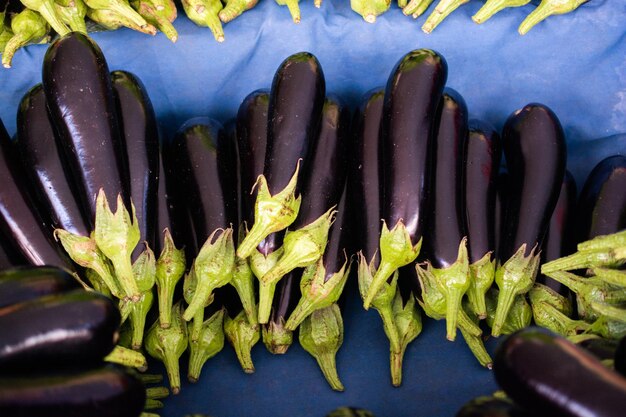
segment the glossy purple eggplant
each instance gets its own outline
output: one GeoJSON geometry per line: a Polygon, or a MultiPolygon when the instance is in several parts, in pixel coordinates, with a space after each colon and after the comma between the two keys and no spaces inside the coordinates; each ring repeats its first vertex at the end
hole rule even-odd
{"type": "Polygon", "coordinates": [[[115,102],[107,63],[100,49],[92,39],[75,31],[54,42],[48,49],[44,58],[43,69],[43,86],[52,122],[55,127],[67,166],[75,183],[83,210],[93,224],[95,214],[97,194],[101,188],[114,209],[117,197],[120,193],[129,209],[127,164],[115,109],[115,102]]]}
{"type": "Polygon", "coordinates": [[[584,185],[579,198],[577,227],[578,231],[578,241],[585,241],[601,235],[611,234],[623,230],[626,226],[626,156],[616,155],[607,158],[599,162],[590,173],[584,185]]]}
{"type": "Polygon", "coordinates": [[[495,229],[497,182],[501,156],[501,143],[499,135],[490,124],[479,120],[469,120],[469,133],[464,168],[464,196],[471,279],[467,294],[470,309],[481,319],[488,317],[485,301],[485,294],[493,283],[495,272],[495,254],[496,246],[495,229]]]}
{"type": "Polygon", "coordinates": [[[509,199],[509,174],[505,171],[503,171],[498,174],[496,181],[496,199],[495,204],[494,227],[494,233],[495,251],[496,259],[500,259],[499,254],[500,241],[501,241],[504,222],[506,215],[506,210],[509,199]]]}
{"type": "Polygon", "coordinates": [[[528,292],[534,283],[539,264],[539,252],[558,198],[565,171],[566,157],[566,145],[563,131],[557,116],[547,107],[541,104],[531,103],[510,115],[505,124],[503,131],[503,149],[506,158],[510,190],[498,256],[498,265],[495,281],[500,291],[491,335],[498,336],[512,304],[516,296],[528,292]]]}
{"type": "Polygon", "coordinates": [[[315,56],[306,52],[292,55],[283,61],[275,74],[270,92],[268,112],[268,127],[263,176],[257,186],[257,204],[261,195],[263,200],[273,201],[284,209],[271,211],[255,211],[255,221],[246,237],[237,250],[237,255],[243,258],[248,257],[259,243],[271,233],[285,229],[295,220],[299,207],[298,193],[300,184],[299,180],[313,141],[317,138],[325,95],[325,81],[321,66],[315,56]]]}
{"type": "Polygon", "coordinates": [[[80,288],[77,280],[66,271],[58,268],[44,266],[36,267],[25,266],[23,267],[14,267],[0,272],[0,308],[23,302],[33,300],[48,295],[63,293],[80,288]]]}
{"type": "Polygon", "coordinates": [[[560,417],[581,417],[585,416],[616,417],[623,415],[626,398],[626,379],[609,369],[591,354],[560,336],[542,328],[530,327],[512,334],[497,349],[494,361],[494,375],[498,384],[512,400],[524,407],[533,415],[560,417]]]}
{"type": "MultiPolygon", "coordinates": [[[[123,71],[115,71],[110,74],[117,111],[117,115],[123,138],[128,166],[130,200],[134,205],[142,243],[147,242],[150,248],[154,248],[155,238],[156,203],[159,169],[159,145],[158,130],[153,107],[145,88],[139,79],[133,74],[123,71]]],[[[132,253],[133,262],[144,249],[144,245],[139,244],[132,253]]]]}
{"type": "Polygon", "coordinates": [[[49,226],[41,221],[41,216],[36,212],[32,203],[23,192],[30,186],[27,182],[25,174],[21,171],[21,165],[15,158],[11,158],[11,145],[9,137],[1,121],[0,122],[0,177],[4,178],[4,185],[0,189],[0,231],[31,265],[49,265],[71,270],[71,263],[62,250],[52,239],[52,235],[49,231],[49,226]]]}
{"type": "Polygon", "coordinates": [[[615,351],[614,358],[614,364],[615,370],[623,376],[626,377],[626,336],[619,340],[619,342],[615,351]]]}
{"type": "Polygon", "coordinates": [[[45,214],[50,225],[48,233],[52,234],[54,229],[61,228],[71,233],[87,237],[91,231],[89,227],[90,221],[82,214],[77,197],[77,193],[72,184],[70,174],[63,160],[48,113],[44,91],[40,83],[26,93],[20,103],[17,116],[17,140],[15,144],[22,163],[23,171],[26,175],[31,185],[27,191],[32,194],[32,199],[37,202],[40,213],[45,214]]]}
{"type": "MultiPolygon", "coordinates": [[[[561,187],[558,200],[550,221],[547,233],[542,245],[541,258],[541,264],[572,254],[576,250],[575,243],[575,232],[574,218],[577,200],[576,197],[577,191],[574,179],[570,172],[566,171],[561,187]]],[[[564,285],[540,273],[537,278],[537,282],[546,285],[562,295],[569,295],[569,289],[564,285]]]]}
{"type": "Polygon", "coordinates": [[[380,162],[383,194],[381,212],[384,221],[380,239],[380,249],[381,261],[364,301],[364,307],[368,308],[375,295],[396,269],[415,260],[419,253],[424,226],[426,223],[427,199],[429,191],[429,144],[436,127],[436,117],[441,96],[447,77],[447,64],[443,57],[432,50],[420,49],[408,53],[400,60],[391,73],[386,87],[383,114],[380,162]],[[404,242],[396,243],[394,248],[388,247],[393,242],[404,242]]]}

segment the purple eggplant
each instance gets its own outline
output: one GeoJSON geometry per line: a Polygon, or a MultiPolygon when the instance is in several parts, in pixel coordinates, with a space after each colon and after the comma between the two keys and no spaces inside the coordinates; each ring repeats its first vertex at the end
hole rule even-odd
{"type": "Polygon", "coordinates": [[[496,232],[495,227],[497,184],[501,155],[501,143],[499,135],[492,126],[485,122],[477,120],[470,120],[464,172],[464,193],[471,281],[467,293],[470,309],[481,319],[486,318],[485,294],[494,281],[495,267],[496,232]]]}
{"type": "Polygon", "coordinates": [[[80,288],[77,280],[66,271],[57,268],[44,266],[36,267],[25,266],[23,267],[15,267],[3,270],[0,274],[0,308],[6,307],[15,304],[36,299],[48,295],[56,294],[71,291],[80,288]]]}
{"type": "Polygon", "coordinates": [[[546,106],[539,104],[530,104],[510,115],[506,122],[503,131],[503,147],[510,179],[510,192],[500,245],[498,264],[495,281],[500,289],[492,333],[495,337],[499,335],[512,303],[516,296],[528,292],[534,283],[539,264],[539,251],[556,204],[565,172],[566,150],[564,134],[557,116],[546,106]]]}
{"type": "Polygon", "coordinates": [[[494,375],[498,384],[513,401],[527,409],[531,415],[580,417],[587,416],[617,417],[623,415],[626,395],[626,379],[609,369],[591,354],[562,337],[544,329],[530,327],[509,336],[497,349],[494,361],[494,375]]]}
{"type": "Polygon", "coordinates": [[[502,236],[502,231],[506,214],[507,204],[509,200],[509,174],[505,171],[498,173],[496,181],[496,196],[495,207],[494,224],[495,258],[500,260],[499,253],[499,249],[502,236]]]}
{"type": "Polygon", "coordinates": [[[437,134],[432,143],[432,189],[429,205],[429,221],[426,227],[424,246],[427,263],[425,267],[417,266],[418,274],[431,274],[434,281],[438,282],[446,298],[447,339],[454,340],[456,335],[457,322],[463,296],[470,286],[470,277],[469,260],[466,239],[467,234],[463,176],[468,134],[468,111],[462,96],[452,89],[446,88],[443,94],[437,134]]]}
{"type": "Polygon", "coordinates": [[[172,144],[177,172],[175,178],[181,191],[191,219],[198,247],[201,247],[192,267],[194,274],[189,273],[185,281],[185,298],[189,304],[182,317],[187,321],[194,319],[192,338],[197,336],[197,331],[202,324],[204,307],[208,304],[213,290],[229,283],[231,279],[235,261],[233,234],[232,226],[229,222],[229,216],[236,208],[230,207],[229,193],[235,188],[232,177],[237,173],[229,172],[231,153],[221,125],[215,121],[207,118],[197,118],[187,121],[179,130],[172,144]]]}
{"type": "MultiPolygon", "coordinates": [[[[575,238],[574,234],[575,226],[573,222],[576,208],[576,184],[573,177],[569,171],[566,171],[561,187],[559,196],[553,213],[551,217],[547,233],[542,245],[541,258],[541,264],[572,254],[575,250],[574,240],[575,238]]],[[[545,275],[542,274],[537,277],[537,282],[545,285],[562,295],[566,296],[570,293],[567,287],[545,275]]]]}
{"type": "MultiPolygon", "coordinates": [[[[128,165],[130,199],[135,209],[141,240],[147,242],[149,247],[154,248],[155,237],[156,203],[159,169],[158,131],[153,107],[144,86],[136,76],[130,73],[122,71],[115,71],[110,74],[120,127],[123,135],[128,165]]],[[[132,258],[133,262],[144,249],[142,245],[138,245],[133,252],[132,258]]]]}
{"type": "Polygon", "coordinates": [[[72,188],[71,178],[62,157],[48,113],[44,91],[40,83],[26,93],[20,103],[17,116],[17,140],[15,144],[18,154],[21,159],[23,170],[32,186],[28,188],[28,192],[32,192],[32,199],[38,203],[40,213],[46,213],[50,224],[50,234],[57,228],[61,228],[71,233],[87,237],[91,231],[89,227],[90,222],[82,213],[76,198],[76,190],[72,188]]]}
{"type": "Polygon", "coordinates": [[[48,232],[49,226],[41,221],[41,216],[35,211],[34,206],[23,192],[30,187],[18,161],[11,154],[11,142],[2,122],[0,120],[0,176],[5,179],[4,184],[0,191],[0,233],[11,241],[11,246],[15,247],[30,265],[46,265],[59,267],[65,269],[72,269],[71,262],[64,254],[61,248],[53,242],[52,235],[48,232]]]}
{"type": "Polygon", "coordinates": [[[270,94],[268,113],[268,127],[264,171],[257,184],[257,198],[255,206],[255,221],[246,237],[237,250],[237,255],[242,258],[248,257],[261,241],[272,233],[285,229],[295,220],[299,210],[301,199],[297,197],[299,184],[300,161],[305,161],[310,149],[310,143],[317,137],[325,95],[325,80],[319,61],[310,53],[302,52],[289,57],[281,64],[274,77],[270,94]]]}
{"type": "Polygon", "coordinates": [[[364,307],[367,309],[384,284],[397,268],[410,263],[416,259],[419,253],[424,225],[428,190],[429,144],[434,131],[437,111],[447,76],[447,65],[443,57],[431,50],[421,49],[410,52],[400,60],[390,75],[386,88],[383,115],[380,163],[383,194],[381,209],[383,224],[380,236],[380,251],[381,261],[364,300],[364,307]]]}
{"type": "Polygon", "coordinates": [[[608,235],[623,230],[626,226],[626,187],[626,156],[616,155],[607,158],[598,163],[588,176],[581,192],[578,204],[578,213],[577,228],[579,232],[577,237],[578,241],[585,241],[601,235],[608,235]]]}
{"type": "Polygon", "coordinates": [[[116,116],[115,103],[108,67],[101,50],[92,39],[83,34],[73,32],[55,41],[47,50],[43,65],[43,87],[52,122],[56,130],[65,160],[75,184],[83,211],[93,226],[96,209],[96,198],[101,188],[109,201],[114,201],[121,195],[127,208],[131,206],[128,199],[127,162],[123,150],[123,145],[116,116]]]}

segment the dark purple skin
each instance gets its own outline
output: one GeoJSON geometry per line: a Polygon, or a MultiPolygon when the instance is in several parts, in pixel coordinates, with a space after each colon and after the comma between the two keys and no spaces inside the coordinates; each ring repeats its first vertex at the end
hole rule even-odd
{"type": "Polygon", "coordinates": [[[89,221],[83,215],[76,197],[77,193],[72,187],[69,171],[63,161],[62,157],[48,113],[45,95],[42,85],[38,84],[26,93],[20,103],[17,115],[17,140],[15,144],[23,169],[31,185],[27,190],[32,196],[32,200],[37,203],[39,213],[45,214],[45,220],[49,225],[48,233],[52,234],[55,228],[60,228],[77,235],[88,236],[90,232],[89,221]]]}
{"type": "Polygon", "coordinates": [[[461,95],[452,89],[446,88],[443,94],[437,134],[432,142],[432,168],[429,219],[425,240],[425,253],[434,268],[444,268],[453,264],[457,259],[461,240],[467,235],[466,220],[466,211],[464,203],[464,193],[463,172],[465,168],[465,153],[468,135],[468,114],[466,105],[461,95]]]}
{"type": "Polygon", "coordinates": [[[494,239],[496,251],[495,250],[496,259],[500,259],[499,251],[503,230],[504,221],[506,214],[506,206],[509,199],[508,195],[510,191],[509,186],[509,174],[506,172],[500,172],[497,177],[496,182],[496,199],[495,204],[494,227],[494,239]]]}
{"type": "Polygon", "coordinates": [[[431,50],[421,49],[409,53],[400,60],[392,72],[387,84],[384,101],[381,154],[380,164],[382,173],[383,197],[381,210],[382,216],[390,230],[402,219],[414,245],[419,241],[423,233],[429,188],[429,143],[436,129],[436,117],[441,96],[447,77],[447,64],[443,57],[431,50]]]}
{"type": "Polygon", "coordinates": [[[178,131],[171,146],[173,153],[176,183],[180,188],[181,204],[186,205],[196,238],[196,243],[199,250],[211,234],[216,230],[230,227],[229,214],[236,210],[229,206],[228,190],[232,190],[236,187],[229,176],[234,173],[227,172],[227,159],[229,155],[225,136],[220,123],[208,118],[195,118],[186,122],[178,131]]]}
{"type": "Polygon", "coordinates": [[[564,338],[544,329],[534,327],[530,327],[510,335],[496,350],[493,370],[497,383],[513,401],[523,406],[534,416],[571,417],[595,416],[600,417],[616,417],[623,416],[626,402],[626,379],[608,368],[592,355],[564,338]]]}
{"type": "MultiPolygon", "coordinates": [[[[551,217],[547,233],[542,245],[541,259],[541,263],[545,263],[573,253],[576,249],[574,242],[575,238],[574,234],[575,226],[573,221],[576,207],[577,197],[576,183],[571,173],[566,171],[555,208],[551,217]]],[[[564,285],[545,275],[539,274],[537,278],[537,282],[546,285],[562,295],[569,295],[569,289],[564,285]]]]}
{"type": "Polygon", "coordinates": [[[0,414],[6,416],[27,417],[136,417],[142,412],[146,399],[146,389],[139,379],[120,367],[107,365],[99,368],[57,371],[55,373],[25,377],[15,376],[0,378],[0,414]]]}
{"type": "MultiPolygon", "coordinates": [[[[155,114],[150,100],[145,88],[139,79],[131,73],[120,71],[111,72],[111,78],[119,123],[124,140],[128,169],[131,201],[134,205],[142,242],[147,242],[150,248],[154,248],[155,238],[156,202],[158,184],[159,164],[159,140],[155,114]]],[[[138,244],[131,255],[133,261],[144,251],[144,245],[138,244]]]]}
{"type": "Polygon", "coordinates": [[[115,103],[108,66],[101,50],[92,39],[75,31],[54,42],[47,50],[43,65],[43,85],[50,114],[70,174],[74,179],[82,209],[93,226],[95,216],[96,200],[99,190],[103,189],[112,210],[116,209],[118,195],[122,195],[125,204],[129,209],[127,163],[116,115],[115,103]]]}
{"type": "Polygon", "coordinates": [[[44,266],[38,267],[23,266],[4,270],[0,273],[0,309],[7,306],[36,299],[43,296],[62,293],[74,290],[80,288],[78,282],[66,271],[56,268],[44,266]]]}
{"type": "Polygon", "coordinates": [[[326,271],[324,282],[326,282],[343,267],[352,255],[350,245],[351,233],[352,233],[348,209],[347,183],[345,184],[341,199],[337,209],[337,213],[335,220],[330,229],[327,245],[324,253],[322,257],[322,262],[326,271]]]}
{"type": "Polygon", "coordinates": [[[269,104],[269,90],[256,90],[247,96],[239,107],[236,123],[236,130],[238,147],[241,184],[241,208],[243,219],[251,227],[254,220],[254,206],[256,198],[256,193],[252,193],[252,189],[259,175],[263,174],[265,159],[265,151],[267,140],[268,110],[269,104]]]}
{"type": "Polygon", "coordinates": [[[559,194],[565,171],[566,155],[565,139],[561,125],[556,115],[546,106],[533,103],[515,112],[507,119],[503,131],[503,148],[507,163],[507,169],[510,175],[510,194],[499,254],[500,260],[504,264],[522,245],[526,244],[525,256],[528,256],[535,247],[539,248],[543,240],[559,194]]]}
{"type": "Polygon", "coordinates": [[[21,254],[4,235],[0,231],[0,270],[2,270],[17,266],[27,265],[28,263],[21,254]]]}
{"type": "MultiPolygon", "coordinates": [[[[351,147],[354,151],[351,155],[351,167],[348,176],[350,200],[349,205],[354,224],[354,237],[353,246],[355,252],[361,251],[368,263],[377,255],[382,215],[380,205],[381,197],[379,156],[380,140],[380,132],[382,120],[384,97],[384,89],[380,87],[365,94],[361,101],[361,105],[355,113],[353,124],[355,133],[353,139],[354,143],[351,147]]],[[[379,255],[374,260],[374,268],[378,267],[379,255]]]]}
{"type": "Polygon", "coordinates": [[[270,317],[267,326],[271,323],[280,324],[284,325],[287,320],[297,305],[301,295],[299,284],[302,276],[303,270],[302,268],[296,268],[283,277],[276,286],[274,297],[272,301],[272,307],[270,317]]]}
{"type": "Polygon", "coordinates": [[[626,335],[619,342],[615,351],[614,360],[614,364],[615,370],[623,376],[626,377],[626,335]]]}
{"type": "Polygon", "coordinates": [[[465,404],[457,413],[455,417],[532,417],[528,412],[509,400],[495,397],[478,397],[465,404]]]}
{"type": "Polygon", "coordinates": [[[578,214],[577,227],[579,231],[578,240],[583,241],[591,239],[597,236],[611,234],[623,230],[626,226],[626,156],[616,155],[607,158],[598,163],[590,173],[583,187],[578,204],[578,214]]]}
{"type": "MultiPolygon", "coordinates": [[[[465,155],[464,189],[469,256],[470,264],[477,262],[488,252],[495,252],[496,245],[495,240],[496,188],[501,156],[501,143],[499,135],[491,125],[479,120],[469,120],[469,133],[465,155]]],[[[491,255],[495,257],[495,253],[491,255]]]]}
{"type": "Polygon", "coordinates": [[[239,153],[236,129],[236,120],[233,119],[225,123],[223,132],[222,140],[224,151],[224,156],[221,160],[221,171],[224,172],[223,186],[225,197],[228,201],[226,204],[227,210],[227,221],[233,227],[236,243],[237,239],[238,230],[242,215],[240,204],[240,182],[241,184],[240,174],[241,170],[239,166],[239,153]]]}
{"type": "Polygon", "coordinates": [[[120,323],[120,314],[116,305],[111,300],[96,292],[88,292],[81,289],[61,294],[56,294],[9,306],[0,309],[0,373],[5,374],[15,370],[32,368],[41,369],[57,369],[79,363],[85,366],[98,363],[114,348],[120,323]]]}
{"type": "MultiPolygon", "coordinates": [[[[268,112],[268,131],[264,171],[270,192],[274,194],[284,189],[293,175],[299,158],[306,162],[313,140],[317,138],[325,96],[325,81],[323,71],[316,57],[306,52],[301,52],[290,56],[282,63],[275,74],[272,84],[268,112]]],[[[305,172],[305,167],[301,165],[300,173],[305,172]]]]}
{"type": "MultiPolygon", "coordinates": [[[[616,352],[620,341],[616,340],[603,338],[594,338],[586,340],[576,344],[592,354],[597,358],[602,361],[607,360],[613,360],[616,356],[616,352]]],[[[619,371],[616,364],[616,371],[620,372],[619,371]]]]}
{"type": "Polygon", "coordinates": [[[2,122],[0,120],[0,176],[3,180],[3,185],[0,189],[0,234],[10,240],[11,244],[26,260],[29,265],[49,265],[71,270],[71,262],[66,256],[61,247],[54,242],[49,230],[49,226],[41,221],[41,216],[35,211],[34,206],[25,194],[24,191],[31,187],[21,169],[21,164],[16,159],[11,157],[11,142],[2,122]]]}

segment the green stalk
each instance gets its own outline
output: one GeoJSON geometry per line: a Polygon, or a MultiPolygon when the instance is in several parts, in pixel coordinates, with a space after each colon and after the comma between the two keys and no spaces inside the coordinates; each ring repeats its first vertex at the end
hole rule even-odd
{"type": "Polygon", "coordinates": [[[83,0],[55,0],[56,11],[62,21],[69,26],[72,31],[87,34],[87,30],[85,20],[86,12],[87,8],[83,0]]]}
{"type": "Polygon", "coordinates": [[[252,324],[258,324],[258,314],[255,299],[254,277],[247,260],[236,257],[233,277],[230,283],[236,290],[249,322],[252,324]]]}
{"type": "Polygon", "coordinates": [[[581,251],[608,250],[618,247],[626,246],[626,230],[614,233],[609,235],[605,235],[599,236],[584,242],[579,243],[576,250],[581,251]]]}
{"type": "Polygon", "coordinates": [[[160,8],[150,0],[135,0],[131,2],[132,7],[151,25],[157,28],[170,40],[174,43],[178,40],[178,33],[168,17],[169,12],[162,7],[160,8]]]}
{"type": "Polygon", "coordinates": [[[160,409],[164,407],[164,406],[163,402],[159,401],[159,400],[147,398],[145,403],[144,410],[160,409]]]}
{"type": "Polygon", "coordinates": [[[626,262],[626,247],[617,247],[619,248],[601,249],[596,249],[579,251],[574,254],[560,258],[542,265],[541,272],[546,275],[555,272],[565,270],[584,269],[596,267],[618,267],[626,262]]]}
{"type": "Polygon", "coordinates": [[[187,15],[196,25],[204,27],[209,27],[213,35],[217,42],[223,42],[225,38],[221,22],[217,15],[222,8],[222,3],[218,0],[182,0],[181,2],[187,15]]]}
{"type": "Polygon", "coordinates": [[[422,27],[422,29],[425,33],[429,34],[452,12],[462,5],[468,2],[470,0],[440,0],[434,11],[431,13],[422,27]]]}
{"type": "Polygon", "coordinates": [[[252,373],[255,371],[251,356],[251,351],[253,347],[260,339],[260,326],[257,324],[252,324],[248,322],[245,312],[243,310],[232,320],[228,314],[225,317],[224,328],[224,332],[229,342],[234,348],[238,359],[245,373],[252,373]]]}
{"type": "Polygon", "coordinates": [[[154,300],[154,296],[152,290],[143,292],[139,301],[131,303],[130,321],[132,328],[132,332],[131,345],[133,349],[138,350],[142,347],[146,319],[154,300]]]}
{"type": "Polygon", "coordinates": [[[555,291],[551,288],[545,285],[536,282],[533,287],[529,292],[529,297],[531,305],[536,303],[543,302],[553,306],[567,316],[571,316],[573,313],[573,308],[569,299],[555,291]]]}
{"type": "Polygon", "coordinates": [[[495,259],[492,259],[492,253],[488,252],[479,260],[469,266],[470,270],[470,284],[466,293],[469,303],[470,311],[477,315],[480,321],[487,316],[485,301],[485,294],[492,285],[495,277],[495,259]]]}
{"type": "Polygon", "coordinates": [[[131,22],[138,27],[143,28],[148,26],[148,23],[130,6],[126,0],[84,0],[85,3],[89,8],[97,10],[109,10],[114,12],[131,22]]]}
{"type": "Polygon", "coordinates": [[[426,11],[433,1],[434,0],[411,0],[403,9],[403,15],[411,15],[414,19],[420,16],[426,11]]]}
{"type": "Polygon", "coordinates": [[[253,273],[259,280],[259,294],[258,317],[258,322],[264,324],[269,321],[274,293],[275,293],[276,283],[265,284],[261,279],[276,263],[282,255],[283,251],[282,246],[280,248],[271,253],[266,257],[255,249],[250,258],[250,266],[253,273]]]}
{"type": "Polygon", "coordinates": [[[189,351],[188,380],[193,383],[198,381],[204,364],[222,350],[224,345],[224,331],[223,329],[224,309],[220,309],[202,324],[199,337],[196,341],[189,340],[189,351]]]}
{"type": "Polygon", "coordinates": [[[486,349],[483,342],[482,337],[472,335],[468,333],[461,328],[461,333],[466,343],[480,364],[488,369],[493,369],[493,361],[486,349]]]}
{"type": "Polygon", "coordinates": [[[218,15],[221,21],[227,23],[233,20],[240,15],[245,11],[252,9],[258,2],[258,0],[227,0],[226,6],[220,11],[218,15]]]}
{"type": "Polygon", "coordinates": [[[126,17],[113,10],[103,9],[88,9],[87,14],[88,17],[99,25],[109,30],[115,30],[121,27],[127,27],[133,30],[151,35],[156,35],[156,28],[149,24],[142,26],[137,25],[126,17]]]}
{"type": "Polygon", "coordinates": [[[162,251],[156,264],[156,284],[158,293],[159,313],[159,321],[161,327],[166,328],[170,327],[171,317],[171,311],[173,302],[174,292],[177,284],[185,273],[185,259],[184,250],[176,248],[169,230],[165,228],[164,235],[164,245],[162,251]]]}
{"type": "Polygon", "coordinates": [[[407,346],[421,333],[422,327],[421,315],[416,305],[415,300],[411,294],[408,300],[404,305],[400,292],[398,290],[394,298],[393,307],[394,321],[399,337],[400,342],[398,351],[390,350],[390,365],[392,384],[394,386],[400,386],[402,381],[402,365],[403,359],[407,346]]]}
{"type": "Polygon", "coordinates": [[[623,288],[626,288],[626,272],[622,270],[618,270],[606,268],[592,268],[591,273],[597,278],[603,281],[608,284],[623,288]]]}
{"type": "Polygon", "coordinates": [[[150,399],[161,399],[165,398],[169,396],[169,390],[167,387],[161,386],[159,387],[154,387],[146,388],[146,397],[150,399]]]}
{"type": "Polygon", "coordinates": [[[375,23],[377,16],[378,16],[385,12],[390,8],[391,0],[350,0],[352,10],[361,15],[366,22],[371,23],[375,23]]]}
{"type": "Polygon", "coordinates": [[[11,19],[11,30],[14,34],[7,42],[2,54],[2,63],[5,68],[11,68],[12,59],[16,51],[20,48],[30,43],[38,42],[47,35],[49,28],[47,23],[38,13],[29,9],[25,9],[11,19]]]}
{"type": "Polygon", "coordinates": [[[287,6],[292,17],[294,23],[298,24],[301,20],[300,10],[299,5],[299,0],[276,0],[276,4],[283,6],[287,6]]]}
{"type": "Polygon", "coordinates": [[[6,26],[2,26],[0,32],[0,51],[4,51],[4,50],[6,46],[9,41],[13,36],[14,35],[10,28],[6,26]]]}
{"type": "Polygon", "coordinates": [[[104,359],[104,361],[117,364],[128,367],[135,368],[143,372],[148,369],[148,364],[146,359],[144,355],[140,352],[117,345],[114,348],[112,352],[107,355],[104,359]]]}
{"type": "Polygon", "coordinates": [[[528,4],[531,0],[487,0],[485,3],[472,18],[475,23],[479,24],[483,23],[489,19],[494,15],[500,11],[506,8],[513,7],[519,7],[528,4]]]}
{"type": "Polygon", "coordinates": [[[591,308],[598,314],[608,319],[622,322],[626,323],[626,311],[623,306],[616,306],[605,303],[599,302],[591,302],[591,308]]]}
{"type": "Polygon", "coordinates": [[[519,27],[518,32],[522,35],[526,34],[530,29],[548,17],[554,15],[569,13],[577,8],[588,0],[543,0],[536,9],[528,15],[519,27]]]}
{"type": "Polygon", "coordinates": [[[70,30],[63,22],[60,18],[55,7],[54,0],[19,0],[23,5],[32,10],[36,11],[49,23],[52,28],[59,36],[63,36],[70,32],[70,30]]]}

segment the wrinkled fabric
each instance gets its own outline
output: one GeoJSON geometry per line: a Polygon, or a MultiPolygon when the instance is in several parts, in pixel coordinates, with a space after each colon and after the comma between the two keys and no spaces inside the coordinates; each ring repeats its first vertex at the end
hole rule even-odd
{"type": "MultiPolygon", "coordinates": [[[[124,29],[92,35],[103,50],[111,70],[122,69],[135,73],[144,83],[153,102],[165,138],[170,136],[187,119],[196,116],[210,116],[224,122],[234,117],[243,98],[254,89],[270,87],[276,67],[290,54],[305,50],[316,54],[323,68],[329,90],[354,107],[366,91],[385,84],[394,65],[408,50],[430,47],[444,55],[449,67],[448,85],[464,95],[471,117],[483,119],[501,129],[508,115],[530,102],[540,102],[552,108],[561,120],[569,143],[570,167],[581,189],[585,176],[601,158],[615,152],[626,152],[626,51],[626,3],[622,1],[592,0],[571,14],[551,17],[521,37],[516,29],[534,5],[505,10],[480,26],[470,20],[484,2],[473,0],[457,9],[429,36],[419,30],[426,17],[415,20],[402,14],[395,5],[372,25],[350,10],[349,0],[324,0],[321,9],[315,9],[311,0],[301,4],[302,23],[293,25],[287,8],[262,0],[258,6],[224,27],[226,41],[222,44],[216,43],[209,29],[195,27],[179,9],[177,44],[170,43],[162,34],[152,37],[124,29]]],[[[198,411],[217,417],[273,416],[323,416],[336,407],[347,405],[368,408],[379,417],[452,416],[461,405],[473,397],[492,393],[496,388],[492,373],[480,367],[459,335],[455,344],[445,340],[445,324],[426,321],[424,331],[406,352],[402,388],[390,387],[388,342],[376,311],[363,311],[353,282],[345,311],[345,341],[337,356],[338,370],[346,389],[344,393],[331,392],[314,360],[295,343],[284,357],[272,357],[259,342],[252,354],[257,373],[244,375],[230,346],[206,364],[198,385],[184,384],[180,395],[166,399],[161,416],[172,417],[198,411]]],[[[41,63],[47,46],[31,46],[16,53],[12,70],[0,69],[0,115],[11,135],[15,132],[15,117],[19,99],[30,87],[41,81],[41,63]]],[[[184,380],[187,365],[184,360],[181,369],[184,380]]],[[[492,352],[496,341],[490,340],[489,348],[492,352]]],[[[426,14],[435,8],[436,0],[426,14]]]]}

